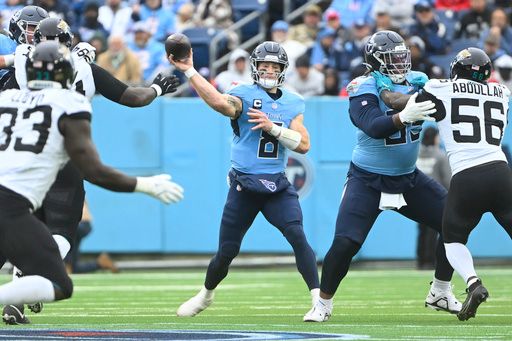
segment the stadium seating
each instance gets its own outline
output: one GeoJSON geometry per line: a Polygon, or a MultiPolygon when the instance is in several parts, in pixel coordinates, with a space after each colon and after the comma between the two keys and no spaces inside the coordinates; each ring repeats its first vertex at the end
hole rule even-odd
{"type": "MultiPolygon", "coordinates": [[[[233,14],[233,20],[235,23],[250,13],[254,11],[258,11],[264,14],[267,10],[267,0],[232,0],[231,2],[233,14]]],[[[251,21],[245,25],[241,29],[241,42],[245,41],[259,33],[260,27],[259,28],[260,17],[251,21]]]]}
{"type": "Polygon", "coordinates": [[[194,52],[194,65],[197,70],[203,67],[209,67],[209,62],[210,58],[209,53],[209,48],[212,38],[219,32],[212,28],[197,27],[184,30],[183,32],[189,39],[194,52]]]}

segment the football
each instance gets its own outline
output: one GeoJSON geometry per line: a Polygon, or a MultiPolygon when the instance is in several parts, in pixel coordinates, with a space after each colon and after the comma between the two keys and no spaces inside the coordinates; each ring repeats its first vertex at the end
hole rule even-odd
{"type": "Polygon", "coordinates": [[[165,42],[165,49],[168,57],[171,53],[173,55],[175,60],[179,60],[187,58],[190,54],[191,46],[190,41],[186,35],[179,33],[175,33],[168,37],[165,42]]]}

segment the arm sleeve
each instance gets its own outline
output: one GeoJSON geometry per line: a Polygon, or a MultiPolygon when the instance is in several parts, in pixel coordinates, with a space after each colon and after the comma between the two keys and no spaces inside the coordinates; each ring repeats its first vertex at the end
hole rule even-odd
{"type": "Polygon", "coordinates": [[[372,138],[377,139],[385,138],[393,134],[399,130],[394,124],[391,116],[386,116],[380,109],[378,99],[374,94],[366,94],[350,98],[350,105],[349,109],[350,117],[355,126],[360,129],[372,138]]]}
{"type": "Polygon", "coordinates": [[[97,92],[113,102],[120,103],[120,100],[123,94],[128,87],[129,86],[119,80],[113,76],[107,71],[99,66],[95,64],[90,64],[93,75],[95,85],[97,92]]]}

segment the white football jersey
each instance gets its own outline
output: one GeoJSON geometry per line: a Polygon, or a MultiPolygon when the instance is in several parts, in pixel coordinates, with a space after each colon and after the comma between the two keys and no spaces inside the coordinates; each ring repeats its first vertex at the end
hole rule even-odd
{"type": "Polygon", "coordinates": [[[10,89],[0,93],[0,102],[2,106],[0,110],[0,184],[14,191],[28,199],[33,205],[34,210],[40,207],[47,192],[55,180],[58,172],[67,162],[69,158],[64,147],[64,138],[59,130],[58,123],[61,117],[66,115],[78,117],[90,118],[91,112],[91,105],[87,98],[77,92],[66,89],[46,89],[37,91],[10,89]]]}
{"type": "MultiPolygon", "coordinates": [[[[84,58],[77,55],[77,53],[72,51],[71,55],[76,75],[73,83],[71,89],[76,91],[86,96],[91,101],[96,91],[94,80],[91,67],[84,58]]],[[[34,47],[34,46],[27,44],[21,44],[16,47],[14,63],[15,73],[15,77],[20,89],[27,89],[27,79],[25,66],[29,53],[34,47]]]]}
{"type": "MultiPolygon", "coordinates": [[[[444,106],[444,117],[438,117],[438,124],[440,135],[445,145],[453,175],[463,170],[492,161],[506,161],[506,157],[501,148],[501,143],[507,123],[510,92],[508,88],[498,83],[480,83],[464,79],[454,80],[443,80],[431,79],[426,84],[423,90],[435,96],[444,106]]],[[[438,109],[437,115],[442,114],[438,109]]]]}

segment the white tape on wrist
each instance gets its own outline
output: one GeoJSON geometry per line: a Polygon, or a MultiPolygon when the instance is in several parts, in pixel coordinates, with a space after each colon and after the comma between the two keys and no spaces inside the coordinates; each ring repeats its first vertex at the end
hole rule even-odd
{"type": "Polygon", "coordinates": [[[277,138],[281,133],[282,127],[274,123],[272,126],[271,130],[268,133],[272,136],[276,137],[277,138]]]}
{"type": "Polygon", "coordinates": [[[300,144],[302,137],[302,135],[298,132],[294,130],[286,128],[281,127],[281,133],[277,138],[280,143],[287,148],[291,150],[295,150],[300,144]]]}
{"type": "Polygon", "coordinates": [[[153,84],[149,87],[153,88],[156,92],[158,98],[159,95],[160,97],[162,93],[163,92],[160,86],[156,84],[153,84]]]}
{"type": "Polygon", "coordinates": [[[14,55],[10,54],[8,55],[4,55],[4,62],[6,66],[10,66],[14,64],[14,55]]]}
{"type": "Polygon", "coordinates": [[[192,67],[188,69],[184,72],[184,73],[187,78],[189,79],[196,74],[197,74],[197,71],[192,67]]]}
{"type": "Polygon", "coordinates": [[[153,188],[153,183],[154,182],[150,181],[144,177],[137,177],[136,180],[137,180],[134,192],[151,193],[153,188]]]}

